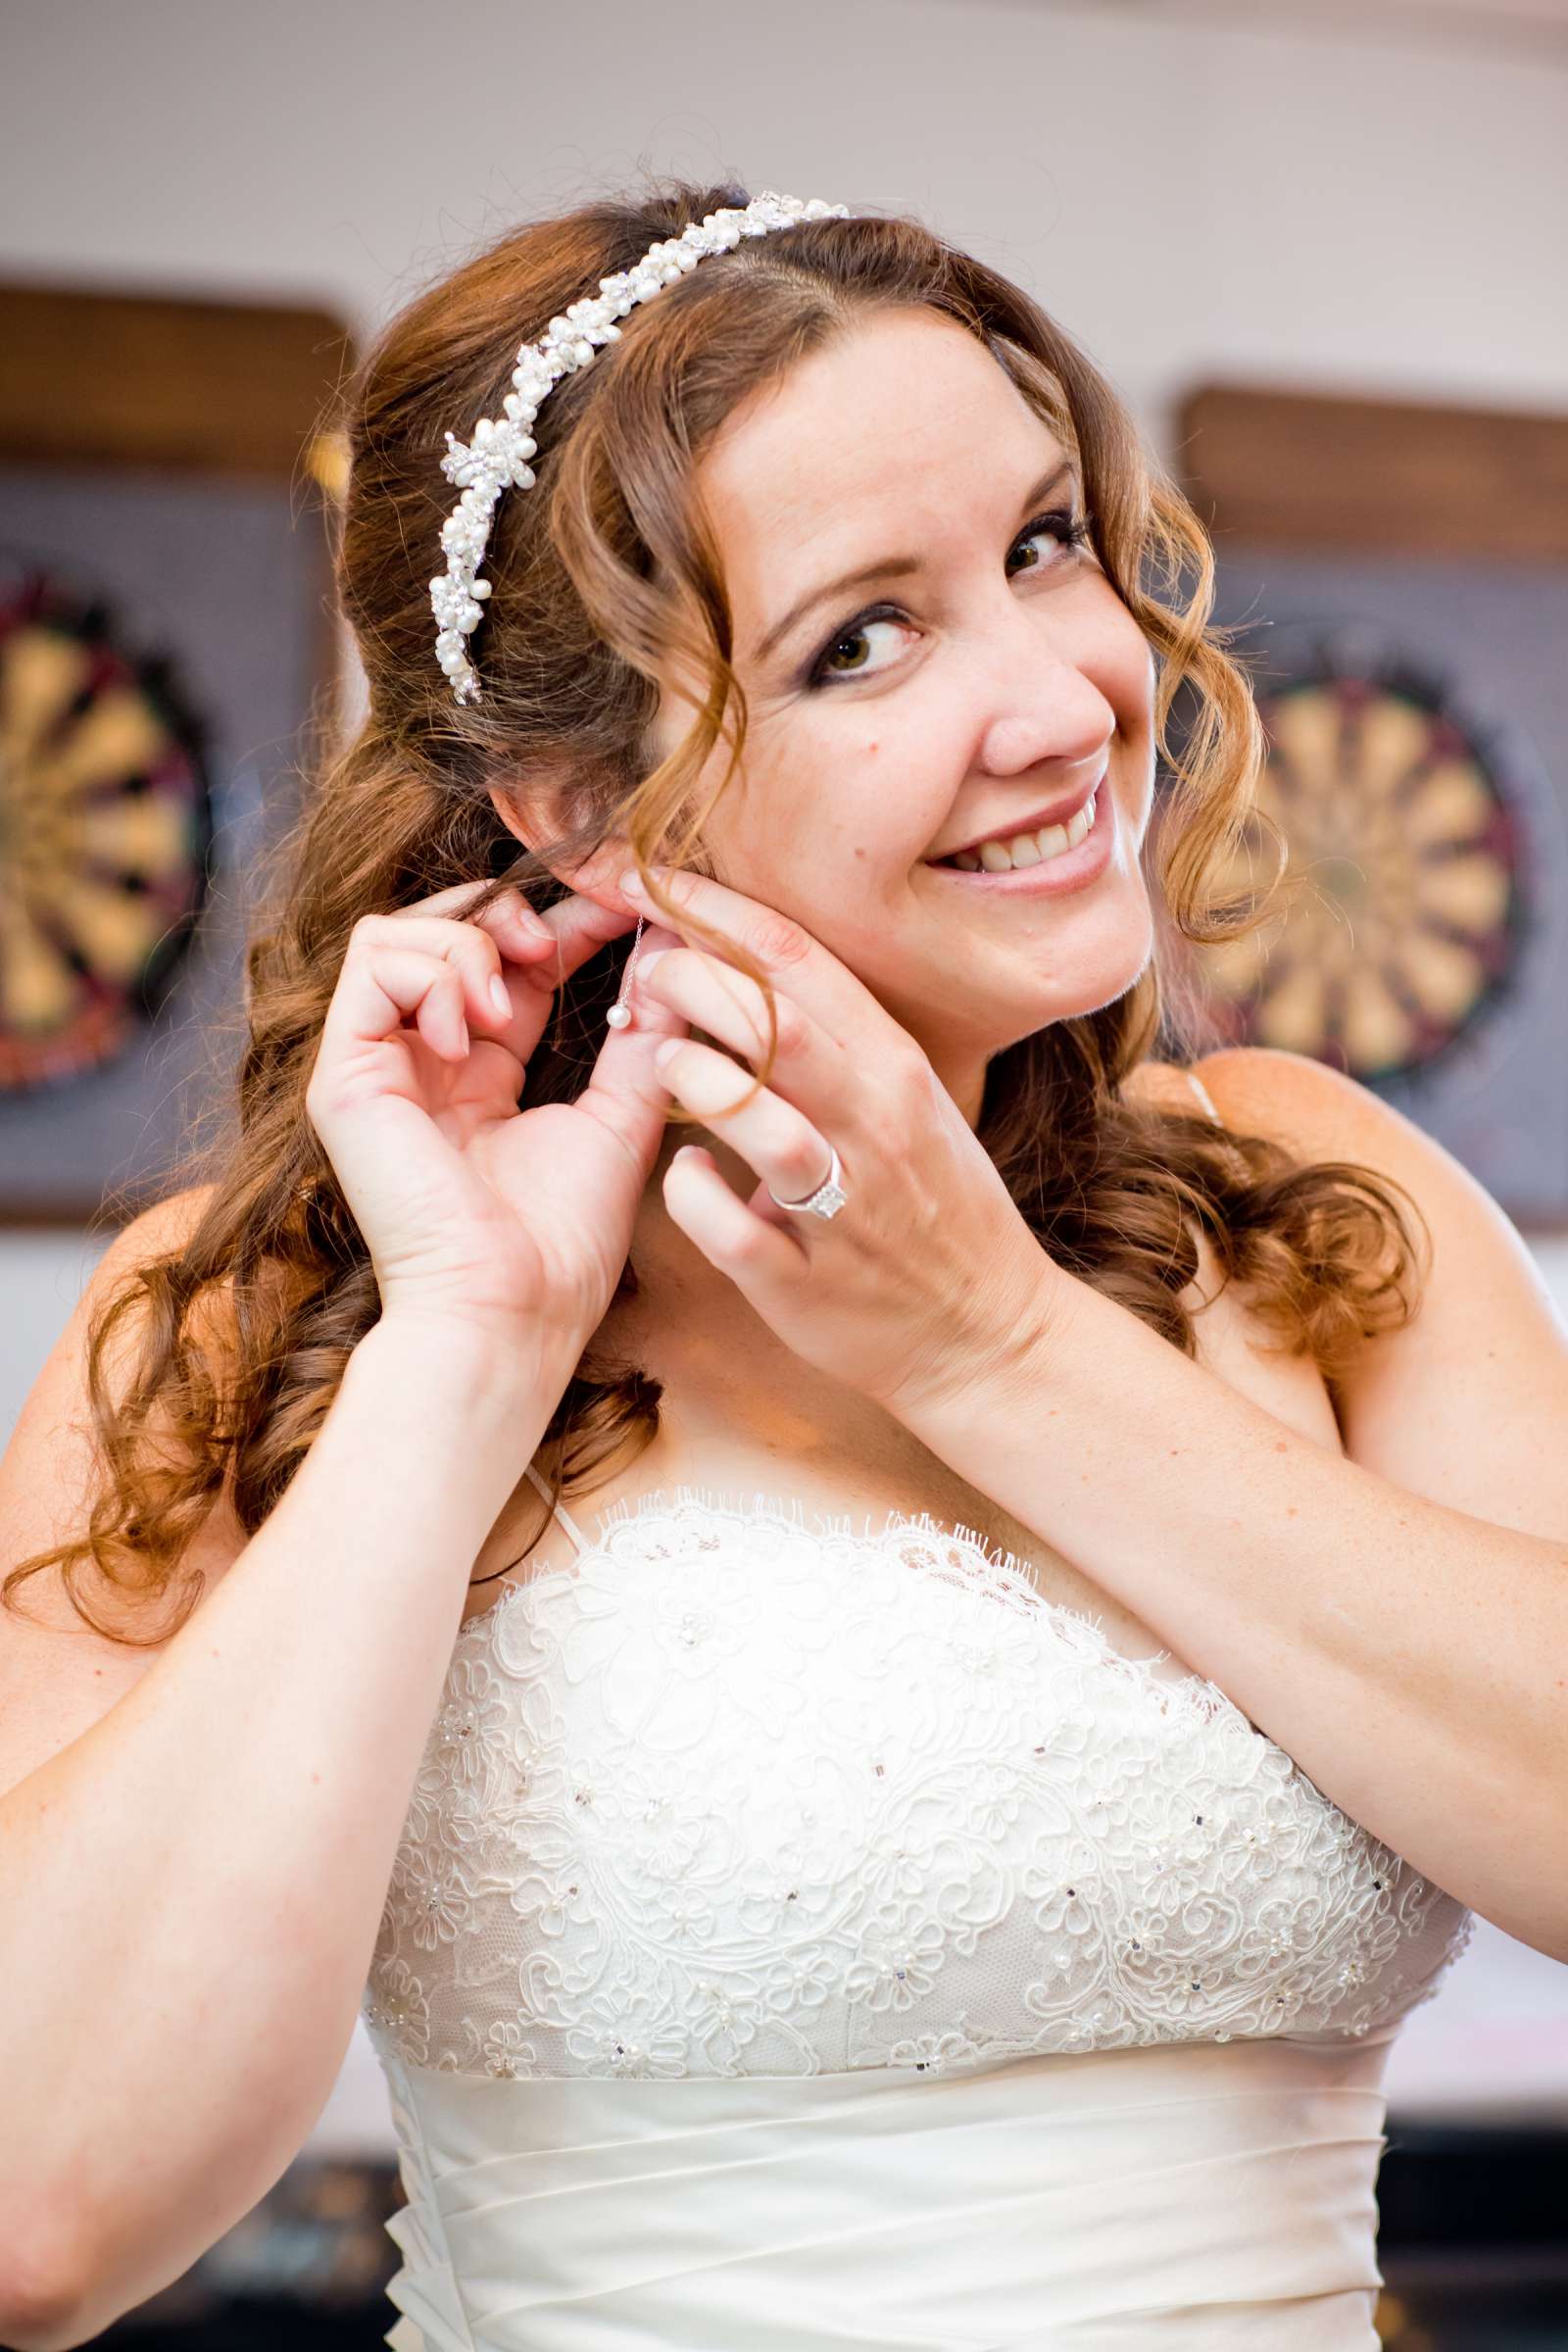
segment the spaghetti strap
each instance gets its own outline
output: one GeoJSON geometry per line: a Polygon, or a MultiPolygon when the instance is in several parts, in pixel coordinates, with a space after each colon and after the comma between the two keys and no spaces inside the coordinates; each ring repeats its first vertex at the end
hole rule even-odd
{"type": "Polygon", "coordinates": [[[1210,1096],[1195,1070],[1187,1069],[1186,1075],[1197,1094],[1208,1116],[1217,1126],[1223,1123],[1210,1096]]]}
{"type": "MultiPolygon", "coordinates": [[[[579,1553],[586,1552],[590,1547],[587,1541],[573,1520],[561,1504],[555,1502],[552,1506],[553,1515],[565,1533],[579,1553]]],[[[537,1474],[531,1463],[526,1466],[526,1475],[542,1496],[549,1500],[550,1490],[537,1474]]]]}

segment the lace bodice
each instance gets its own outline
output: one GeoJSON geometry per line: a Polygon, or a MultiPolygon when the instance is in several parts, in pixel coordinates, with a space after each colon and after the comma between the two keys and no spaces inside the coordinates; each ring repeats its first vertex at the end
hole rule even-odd
{"type": "Polygon", "coordinates": [[[1468,1941],[1472,1915],[1350,1820],[1216,1687],[1169,1658],[1128,1659],[1092,1619],[1043,1597],[1023,1562],[991,1553],[979,1536],[902,1511],[859,1531],[767,1496],[728,1498],[686,1487],[613,1506],[571,1564],[542,1568],[461,1628],[396,1856],[363,2009],[373,2041],[403,2066],[479,2077],[782,2077],[891,2067],[917,2076],[968,2072],[1015,2057],[1264,2036],[1330,2044],[1391,2034],[1468,1941]]]}

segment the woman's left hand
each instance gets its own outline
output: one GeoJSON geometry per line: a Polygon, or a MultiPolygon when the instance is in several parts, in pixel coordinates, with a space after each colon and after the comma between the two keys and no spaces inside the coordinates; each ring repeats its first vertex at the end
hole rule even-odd
{"type": "MultiPolygon", "coordinates": [[[[664,916],[624,878],[628,902],[678,932],[687,910],[751,951],[776,992],[777,1051],[770,1085],[758,1090],[754,1069],[689,1035],[659,1046],[662,1080],[682,1104],[755,1169],[760,1182],[742,1201],[706,1149],[688,1145],[671,1158],[662,1188],[668,1215],[796,1354],[906,1420],[926,1411],[982,1368],[992,1376],[1011,1352],[1023,1357],[1046,1324],[1054,1265],[1022,1219],[995,1166],[920,1048],[843,963],[792,919],[704,876],[651,869],[675,912],[664,916]],[[836,1148],[846,1203],[830,1218],[789,1212],[774,1201],[808,1199],[827,1179],[836,1148]]],[[[748,976],[705,950],[683,946],[640,957],[631,987],[760,1067],[767,1040],[766,1000],[748,976]]]]}

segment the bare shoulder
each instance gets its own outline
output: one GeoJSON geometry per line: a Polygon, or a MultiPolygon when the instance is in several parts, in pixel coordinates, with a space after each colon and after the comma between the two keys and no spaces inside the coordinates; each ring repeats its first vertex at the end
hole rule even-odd
{"type": "MultiPolygon", "coordinates": [[[[1424,1217],[1430,1208],[1441,1217],[1467,1212],[1529,1263],[1529,1254],[1513,1226],[1484,1189],[1438,1141],[1358,1081],[1312,1057],[1278,1048],[1227,1048],[1203,1057],[1192,1067],[1226,1127],[1273,1140],[1301,1161],[1345,1160],[1363,1166],[1404,1188],[1424,1217]]],[[[1135,1073],[1150,1098],[1190,1107],[1194,1099],[1186,1073],[1176,1066],[1146,1063],[1135,1073]]]]}
{"type": "MultiPolygon", "coordinates": [[[[82,1532],[102,1472],[87,1388],[87,1340],[98,1309],[138,1268],[179,1247],[206,1205],[210,1188],[197,1186],[144,1211],[119,1232],[96,1265],[26,1398],[0,1462],[0,1573],[82,1532]]],[[[136,1636],[133,1643],[117,1642],[87,1626],[74,1604],[57,1564],[26,1578],[0,1606],[0,1788],[11,1785],[96,1722],[145,1671],[164,1644],[143,1645],[148,1632],[165,1621],[157,1603],[150,1618],[126,1604],[123,1628],[136,1636]]],[[[225,1495],[191,1542],[185,1563],[202,1574],[204,1598],[246,1542],[225,1495]]],[[[115,1395],[141,1319],[132,1315],[112,1342],[107,1376],[115,1395]]],[[[104,1591],[88,1564],[83,1590],[95,1603],[104,1591]]]]}
{"type": "Polygon", "coordinates": [[[1204,1057],[1195,1067],[1226,1126],[1274,1140],[1302,1161],[1346,1160],[1360,1165],[1403,1188],[1423,1218],[1447,1226],[1450,1248],[1456,1237],[1455,1220],[1477,1240],[1488,1238],[1517,1263],[1533,1269],[1533,1260],[1516,1229],[1485,1189],[1434,1137],[1360,1082],[1312,1057],[1278,1048],[1230,1048],[1204,1057]]]}
{"type": "MultiPolygon", "coordinates": [[[[1363,1148],[1397,1152],[1406,1142],[1418,1158],[1428,1153],[1448,1157],[1424,1132],[1361,1083],[1312,1056],[1275,1048],[1234,1046],[1200,1058],[1192,1067],[1226,1123],[1241,1131],[1262,1134],[1310,1158],[1360,1155],[1363,1148]],[[1352,1140],[1357,1144],[1354,1153],[1341,1153],[1340,1143],[1352,1140]]],[[[1168,1072],[1184,1082],[1181,1071],[1168,1072]]]]}
{"type": "Polygon", "coordinates": [[[1147,1059],[1133,1066],[1124,1080],[1121,1091],[1124,1099],[1152,1108],[1191,1111],[1199,1106],[1183,1065],[1147,1059]]]}
{"type": "Polygon", "coordinates": [[[1368,1340],[1335,1393],[1347,1451],[1357,1461],[1408,1488],[1494,1522],[1560,1537],[1568,1533],[1568,1480],[1559,1434],[1568,1421],[1568,1330],[1524,1237],[1490,1194],[1438,1141],[1359,1082],[1308,1056],[1274,1049],[1245,1048],[1208,1054],[1197,1067],[1226,1125],[1276,1140],[1301,1160],[1353,1162],[1400,1187],[1410,1203],[1421,1264],[1418,1311],[1402,1328],[1368,1340]]]}

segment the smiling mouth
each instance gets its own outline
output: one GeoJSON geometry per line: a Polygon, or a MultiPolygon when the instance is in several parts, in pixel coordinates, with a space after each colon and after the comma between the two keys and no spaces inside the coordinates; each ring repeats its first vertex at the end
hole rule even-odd
{"type": "Polygon", "coordinates": [[[1053,861],[1074,850],[1094,826],[1099,792],[1106,787],[1103,774],[1089,798],[1069,820],[985,841],[973,849],[927,861],[932,864],[971,872],[983,871],[1000,872],[1053,861]]]}

